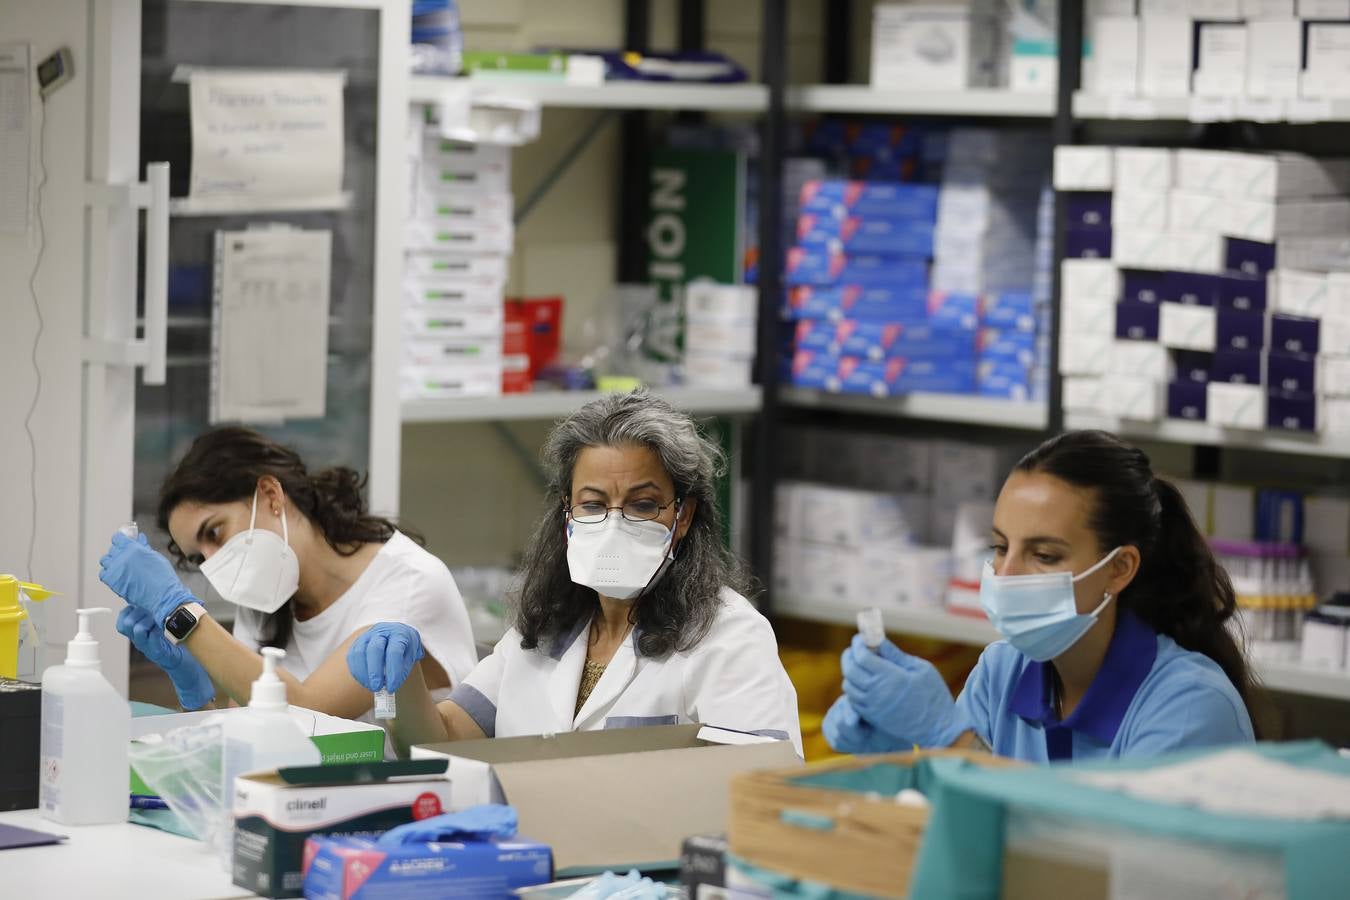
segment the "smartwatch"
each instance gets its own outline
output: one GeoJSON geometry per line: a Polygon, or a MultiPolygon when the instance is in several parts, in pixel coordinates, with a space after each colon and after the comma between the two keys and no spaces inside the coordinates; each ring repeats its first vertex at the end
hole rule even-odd
{"type": "Polygon", "coordinates": [[[177,644],[186,639],[197,626],[202,618],[208,614],[205,609],[199,602],[190,602],[179,607],[166,619],[164,627],[168,639],[172,644],[177,644]]]}

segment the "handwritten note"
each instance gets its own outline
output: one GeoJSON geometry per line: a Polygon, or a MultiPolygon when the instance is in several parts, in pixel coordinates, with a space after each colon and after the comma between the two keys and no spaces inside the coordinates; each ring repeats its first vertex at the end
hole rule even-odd
{"type": "Polygon", "coordinates": [[[190,193],[192,199],[224,206],[276,208],[288,200],[311,204],[341,198],[344,163],[343,73],[238,72],[194,70],[190,79],[192,154],[190,193]]]}
{"type": "Polygon", "coordinates": [[[330,231],[257,230],[216,233],[215,296],[213,315],[211,421],[273,422],[296,418],[316,418],[325,415],[332,236],[330,231]]]}

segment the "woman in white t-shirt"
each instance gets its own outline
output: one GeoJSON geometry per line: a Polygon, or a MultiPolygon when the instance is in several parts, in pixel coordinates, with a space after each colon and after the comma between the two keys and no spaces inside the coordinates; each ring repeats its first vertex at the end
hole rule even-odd
{"type": "Polygon", "coordinates": [[[363,481],[355,471],[341,466],[310,474],[297,453],[252,430],[230,426],[200,435],[162,487],[157,523],[172,536],[169,549],[180,565],[197,564],[218,593],[238,607],[232,635],[211,617],[184,586],[167,559],[149,547],[147,540],[116,535],[102,563],[101,579],[130,604],[119,613],[118,629],[171,677],[183,707],[193,709],[228,700],[244,705],[262,668],[260,647],[273,645],[287,651],[281,670],[291,704],[346,718],[371,721],[372,695],[349,675],[345,658],[351,643],[374,623],[393,620],[413,626],[423,637],[435,694],[446,697],[478,661],[467,612],[448,568],[387,520],[368,514],[361,493],[363,481]]]}

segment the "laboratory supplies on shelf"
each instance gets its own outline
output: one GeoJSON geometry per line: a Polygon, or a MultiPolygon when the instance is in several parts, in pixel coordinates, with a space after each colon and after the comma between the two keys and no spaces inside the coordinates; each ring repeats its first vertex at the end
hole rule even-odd
{"type": "Polygon", "coordinates": [[[1305,613],[1317,606],[1310,563],[1304,548],[1293,544],[1269,542],[1211,539],[1210,545],[1219,563],[1229,574],[1236,596],[1241,630],[1253,655],[1266,661],[1297,661],[1305,613]]]}
{"type": "Polygon", "coordinates": [[[42,712],[40,778],[40,811],[45,817],[66,825],[110,824],[125,821],[128,813],[128,749],[130,737],[130,706],[102,673],[98,644],[90,630],[90,617],[111,612],[108,608],[77,609],[78,633],[69,643],[64,664],[47,668],[42,677],[42,712]]]}
{"type": "Polygon", "coordinates": [[[1055,185],[1068,194],[1067,257],[1061,268],[1061,363],[1066,411],[1111,415],[1119,419],[1156,422],[1168,418],[1200,421],[1226,428],[1314,433],[1345,430],[1350,392],[1350,195],[1350,158],[1315,158],[1299,154],[1067,145],[1056,149],[1055,185]]]}

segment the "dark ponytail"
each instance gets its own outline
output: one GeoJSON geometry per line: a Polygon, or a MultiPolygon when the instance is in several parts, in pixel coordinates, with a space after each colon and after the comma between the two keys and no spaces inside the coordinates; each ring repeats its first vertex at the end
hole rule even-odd
{"type": "MultiPolygon", "coordinates": [[[[211,503],[248,502],[253,496],[260,478],[271,476],[279,481],[288,501],[320,530],[329,546],[342,556],[354,555],[365,543],[386,543],[397,529],[392,520],[368,514],[363,493],[365,478],[351,468],[338,466],[310,474],[298,453],[258,432],[234,425],[200,434],[161,488],[157,516],[159,528],[167,532],[171,513],[184,502],[211,503]]],[[[293,624],[293,611],[289,602],[269,618],[270,634],[266,642],[269,646],[284,646],[289,640],[293,624]]],[[[180,548],[171,540],[169,549],[182,569],[188,563],[180,548]]],[[[404,528],[403,532],[422,544],[421,536],[404,528]]]]}
{"type": "Polygon", "coordinates": [[[1153,474],[1148,455],[1103,431],[1074,431],[1050,439],[1020,460],[1015,469],[1025,472],[1043,472],[1076,487],[1092,491],[1096,497],[1088,520],[1103,553],[1119,546],[1135,546],[1141,554],[1141,569],[1117,600],[1122,608],[1130,609],[1155,631],[1170,637],[1183,648],[1204,654],[1219,665],[1240,695],[1256,727],[1255,687],[1242,650],[1231,629],[1237,598],[1227,573],[1216,561],[1206,539],[1196,525],[1178,488],[1153,474]]]}

